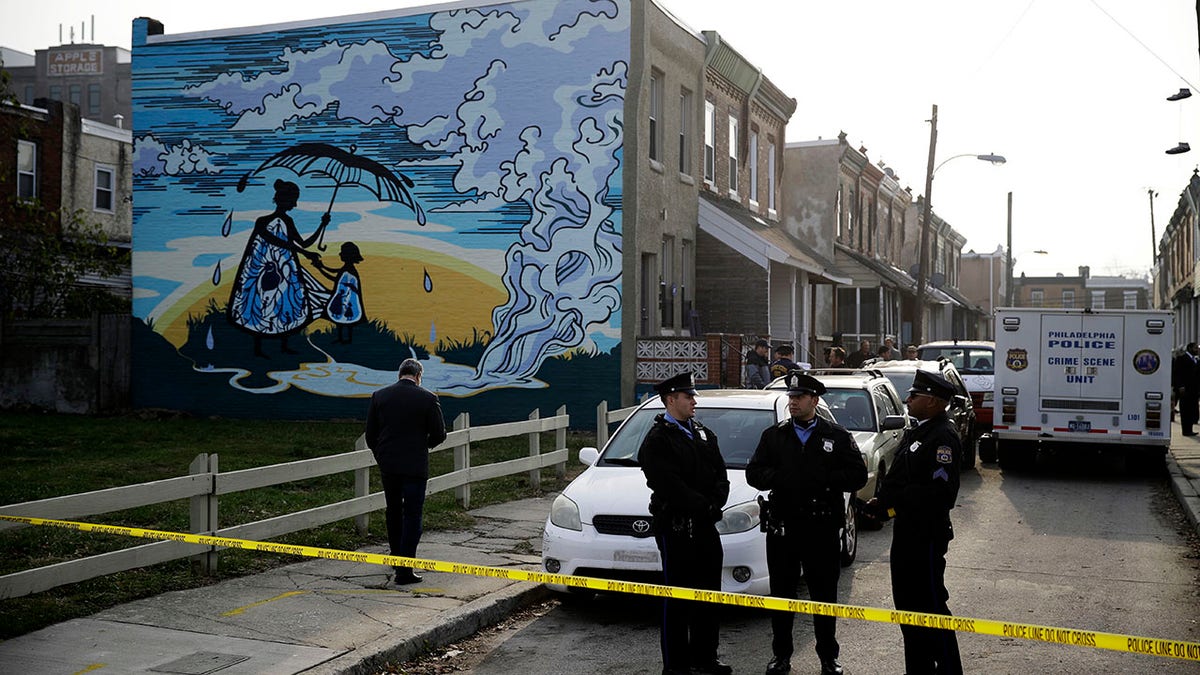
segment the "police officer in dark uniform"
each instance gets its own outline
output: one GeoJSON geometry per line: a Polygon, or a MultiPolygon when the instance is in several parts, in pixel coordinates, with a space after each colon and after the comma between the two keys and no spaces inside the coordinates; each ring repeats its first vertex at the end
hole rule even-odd
{"type": "MultiPolygon", "coordinates": [[[[943,376],[925,371],[917,371],[906,400],[909,414],[920,422],[906,433],[892,465],[884,479],[878,496],[867,503],[866,514],[883,520],[895,518],[890,560],[893,597],[896,610],[952,615],[947,606],[948,592],[944,584],[945,557],[953,532],[949,513],[954,506],[959,487],[960,441],[954,426],[946,414],[946,406],[956,390],[943,376]]],[[[963,671],[955,631],[902,625],[906,670],[909,675],[960,675],[963,671]]]]}
{"type": "MultiPolygon", "coordinates": [[[[816,416],[818,401],[827,388],[818,379],[798,371],[791,371],[785,376],[791,418],[765,430],[745,471],[748,484],[761,490],[769,490],[766,547],[771,596],[795,599],[801,570],[813,601],[837,603],[837,585],[840,572],[840,529],[844,523],[843,493],[859,490],[867,481],[867,469],[858,446],[847,429],[816,416]]],[[[781,611],[772,615],[772,659],[767,666],[766,675],[789,673],[793,644],[794,613],[781,611]]],[[[843,672],[838,660],[840,648],[836,638],[836,619],[831,616],[813,616],[816,644],[822,675],[835,675],[843,672]]]]}
{"type": "MultiPolygon", "coordinates": [[[[653,518],[653,529],[662,560],[664,582],[668,585],[706,590],[720,590],[723,559],[722,545],[716,528],[730,489],[725,463],[714,434],[694,419],[696,391],[691,373],[681,373],[654,386],[667,410],[657,416],[640,447],[638,459],[652,494],[649,508],[653,518]]],[[[665,598],[661,626],[661,645],[665,675],[692,673],[729,675],[733,669],[717,659],[718,624],[716,604],[665,598]]]]}

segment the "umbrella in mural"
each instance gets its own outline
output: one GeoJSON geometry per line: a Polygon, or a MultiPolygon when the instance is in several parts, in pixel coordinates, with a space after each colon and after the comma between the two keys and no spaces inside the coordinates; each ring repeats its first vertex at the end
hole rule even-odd
{"type": "MultiPolygon", "coordinates": [[[[259,167],[243,176],[237,186],[237,192],[243,192],[251,176],[271,168],[286,168],[301,176],[312,174],[324,175],[334,180],[335,186],[326,214],[330,213],[339,189],[344,186],[358,186],[368,189],[381,201],[394,201],[409,207],[413,210],[420,225],[425,226],[426,220],[424,212],[410,191],[414,184],[406,175],[396,173],[374,160],[355,154],[356,146],[351,145],[349,151],[323,143],[304,143],[288,148],[265,160],[259,167]]],[[[327,249],[323,243],[324,229],[317,244],[321,251],[327,249]]]]}

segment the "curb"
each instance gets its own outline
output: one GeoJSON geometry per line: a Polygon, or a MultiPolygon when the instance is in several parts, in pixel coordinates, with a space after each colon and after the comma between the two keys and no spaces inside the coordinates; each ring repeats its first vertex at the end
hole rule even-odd
{"type": "Polygon", "coordinates": [[[1171,489],[1181,504],[1183,510],[1197,535],[1200,536],[1200,494],[1185,475],[1172,454],[1168,452],[1166,457],[1171,489]]]}
{"type": "Polygon", "coordinates": [[[303,671],[307,675],[373,675],[383,672],[389,663],[400,663],[474,634],[484,628],[494,625],[518,610],[549,598],[553,593],[542,584],[532,585],[526,582],[518,582],[498,590],[484,595],[438,617],[435,625],[400,627],[397,634],[373,641],[317,666],[303,671]]]}

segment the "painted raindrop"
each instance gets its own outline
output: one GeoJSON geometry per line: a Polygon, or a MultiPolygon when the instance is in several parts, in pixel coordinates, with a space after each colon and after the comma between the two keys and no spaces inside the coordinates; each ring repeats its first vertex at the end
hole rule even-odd
{"type": "Polygon", "coordinates": [[[231,234],[232,218],[232,210],[227,215],[222,227],[222,237],[227,237],[231,234]]]}
{"type": "Polygon", "coordinates": [[[436,335],[435,322],[431,322],[429,341],[431,345],[436,343],[436,335]]]}
{"type": "Polygon", "coordinates": [[[221,270],[220,261],[218,260],[215,266],[214,271],[212,277],[212,282],[214,286],[219,286],[221,279],[221,270]]]}
{"type": "Polygon", "coordinates": [[[423,268],[424,276],[424,288],[427,293],[432,292],[433,286],[431,278],[426,269],[423,268]]]}
{"type": "Polygon", "coordinates": [[[212,350],[214,347],[214,338],[211,325],[208,328],[206,339],[206,345],[207,349],[212,350]]]}

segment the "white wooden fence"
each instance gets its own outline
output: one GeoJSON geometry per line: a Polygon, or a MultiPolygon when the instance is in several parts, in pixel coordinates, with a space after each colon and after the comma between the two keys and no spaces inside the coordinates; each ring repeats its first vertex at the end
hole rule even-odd
{"type": "MultiPolygon", "coordinates": [[[[232,538],[262,540],[354,517],[359,533],[367,532],[369,513],[386,508],[383,492],[369,493],[369,475],[375,459],[360,436],[352,452],[324,457],[222,473],[218,470],[218,454],[199,454],[193,461],[186,476],[35,501],[0,506],[0,514],[67,520],[87,519],[91,516],[183,499],[190,499],[190,532],[232,538]],[[355,472],[354,498],[263,520],[219,528],[219,499],[221,495],[349,471],[355,472]]],[[[471,482],[529,471],[532,485],[540,488],[540,469],[553,465],[559,477],[564,477],[568,455],[565,438],[570,419],[564,406],[553,417],[543,418],[535,410],[526,421],[471,427],[467,413],[459,415],[445,441],[430,452],[454,451],[454,471],[429,478],[426,495],[454,488],[458,503],[469,509],[471,482]],[[471,462],[471,443],[521,435],[529,436],[529,456],[475,467],[471,462]],[[555,431],[555,450],[541,453],[540,433],[555,431]]],[[[218,548],[171,541],[160,541],[0,576],[0,599],[18,597],[117,572],[186,557],[195,557],[204,571],[216,570],[218,548]]],[[[0,531],[25,525],[0,521],[0,531]]]]}

